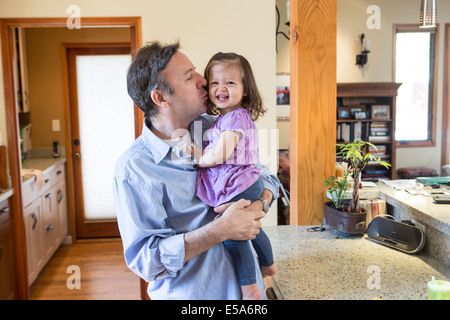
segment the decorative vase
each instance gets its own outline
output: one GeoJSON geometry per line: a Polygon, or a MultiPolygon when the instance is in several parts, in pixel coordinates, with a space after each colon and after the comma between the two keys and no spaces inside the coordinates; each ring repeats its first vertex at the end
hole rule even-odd
{"type": "Polygon", "coordinates": [[[331,228],[336,229],[338,233],[337,236],[338,239],[342,232],[350,234],[364,234],[366,227],[366,210],[362,209],[361,213],[353,213],[349,212],[344,209],[336,209],[331,201],[324,203],[324,219],[321,226],[326,225],[331,228]]]}

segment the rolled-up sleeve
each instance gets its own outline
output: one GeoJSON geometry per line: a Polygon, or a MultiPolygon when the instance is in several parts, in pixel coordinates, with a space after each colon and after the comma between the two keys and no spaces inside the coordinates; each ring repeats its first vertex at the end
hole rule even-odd
{"type": "Polygon", "coordinates": [[[162,202],[162,195],[158,188],[146,184],[141,181],[133,181],[127,176],[116,176],[113,181],[113,188],[118,224],[124,248],[124,257],[129,268],[144,280],[148,281],[170,277],[175,277],[177,272],[182,268],[185,255],[184,234],[178,234],[166,225],[167,214],[162,202]]]}

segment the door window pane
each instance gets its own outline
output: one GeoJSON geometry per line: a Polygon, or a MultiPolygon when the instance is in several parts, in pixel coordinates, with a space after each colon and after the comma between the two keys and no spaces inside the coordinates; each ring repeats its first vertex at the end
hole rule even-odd
{"type": "Polygon", "coordinates": [[[115,163],[120,156],[134,140],[134,115],[133,102],[127,93],[126,82],[126,74],[131,61],[131,55],[80,55],[76,57],[77,71],[77,78],[81,160],[82,170],[83,192],[85,215],[86,220],[93,220],[116,219],[116,214],[113,201],[112,184],[115,163]]]}

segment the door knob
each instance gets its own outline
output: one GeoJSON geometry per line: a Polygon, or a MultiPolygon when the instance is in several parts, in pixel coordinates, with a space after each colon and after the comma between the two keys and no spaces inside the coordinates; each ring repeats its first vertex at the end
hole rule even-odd
{"type": "Polygon", "coordinates": [[[79,139],[75,139],[74,142],[75,145],[79,145],[80,143],[79,139]]]}
{"type": "Polygon", "coordinates": [[[75,158],[80,159],[81,158],[81,154],[78,152],[77,152],[74,154],[75,158]]]}

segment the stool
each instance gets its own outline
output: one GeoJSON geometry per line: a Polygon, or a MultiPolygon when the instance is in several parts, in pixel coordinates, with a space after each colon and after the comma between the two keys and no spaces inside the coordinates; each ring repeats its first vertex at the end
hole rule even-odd
{"type": "Polygon", "coordinates": [[[405,179],[414,179],[418,177],[433,177],[438,176],[438,174],[437,170],[431,168],[417,167],[411,167],[407,168],[401,168],[397,170],[397,173],[400,178],[405,179]]]}

